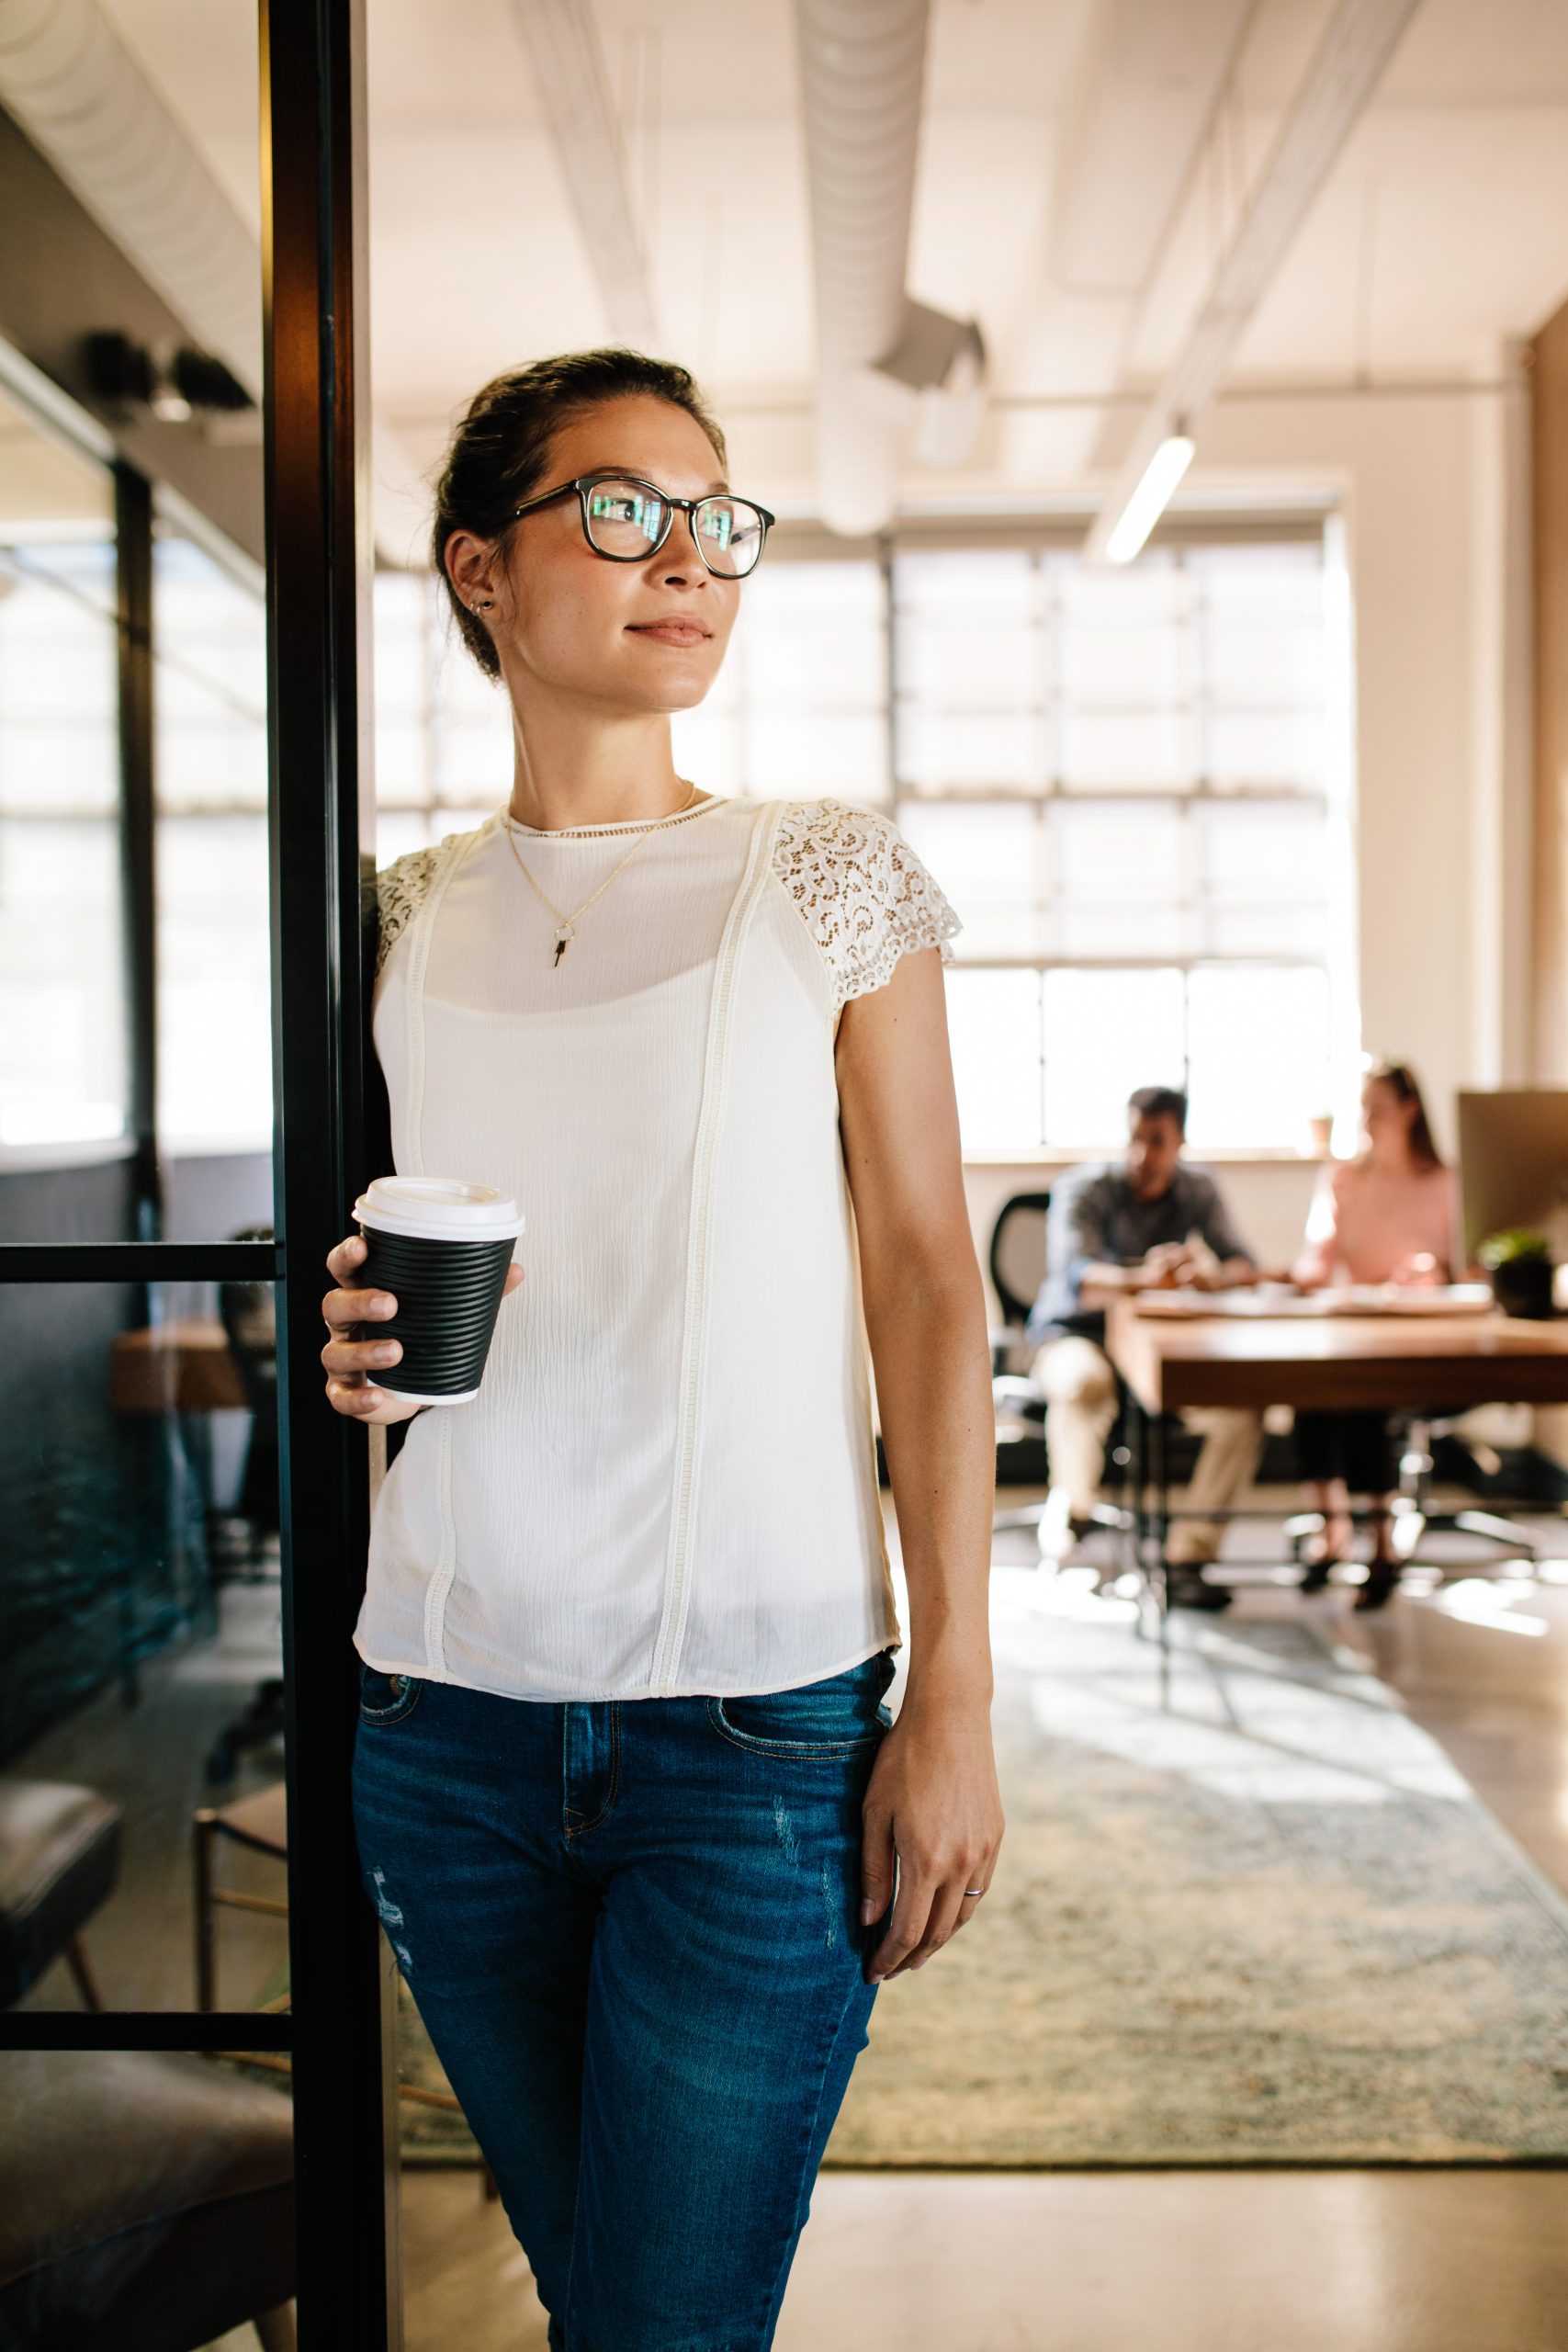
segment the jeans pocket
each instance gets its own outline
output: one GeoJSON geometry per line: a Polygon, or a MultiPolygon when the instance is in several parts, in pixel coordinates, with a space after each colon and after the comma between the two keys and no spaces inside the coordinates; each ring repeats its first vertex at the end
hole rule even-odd
{"type": "Polygon", "coordinates": [[[712,1727],[735,1747],[782,1759],[845,1758],[874,1753],[892,1722],[881,1702],[895,1670],[890,1652],[884,1651],[839,1675],[785,1690],[709,1699],[707,1710],[712,1727]]]}
{"type": "Polygon", "coordinates": [[[403,1673],[388,1673],[361,1662],[359,1669],[359,1713],[362,1723],[384,1727],[402,1721],[414,1708],[424,1686],[423,1679],[403,1673]]]}

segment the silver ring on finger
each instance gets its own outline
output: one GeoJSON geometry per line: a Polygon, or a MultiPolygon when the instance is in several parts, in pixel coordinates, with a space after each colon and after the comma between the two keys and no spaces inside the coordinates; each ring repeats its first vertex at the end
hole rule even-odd
{"type": "Polygon", "coordinates": [[[964,1890],[964,1900],[977,1899],[985,1894],[988,1891],[983,1887],[964,1890]]]}

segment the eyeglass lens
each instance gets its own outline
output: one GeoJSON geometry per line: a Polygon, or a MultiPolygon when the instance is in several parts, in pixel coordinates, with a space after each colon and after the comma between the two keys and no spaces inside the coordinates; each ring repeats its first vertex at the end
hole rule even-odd
{"type": "MultiPolygon", "coordinates": [[[[629,481],[604,480],[592,484],[586,498],[587,526],[591,543],[604,554],[634,559],[651,552],[662,540],[671,517],[668,503],[641,484],[629,481]]],[[[761,513],[747,501],[716,495],[699,502],[692,512],[692,525],[702,557],[711,570],[724,576],[743,577],[757,563],[765,531],[761,513]]]]}

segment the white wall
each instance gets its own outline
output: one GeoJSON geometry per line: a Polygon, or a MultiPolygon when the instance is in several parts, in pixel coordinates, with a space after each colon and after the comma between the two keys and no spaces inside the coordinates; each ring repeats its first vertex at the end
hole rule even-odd
{"type": "Polygon", "coordinates": [[[1452,1092],[1463,1084],[1495,1084],[1522,1069],[1522,932],[1528,921],[1517,850],[1528,820],[1528,762],[1522,758],[1517,676],[1518,541],[1522,526],[1516,394],[1481,394],[1222,402],[1203,424],[1191,496],[1200,500],[1206,486],[1256,484],[1260,503],[1293,486],[1329,487],[1343,502],[1355,612],[1359,978],[1364,1046],[1411,1061],[1427,1088],[1440,1140],[1452,1145],[1452,1092]]]}

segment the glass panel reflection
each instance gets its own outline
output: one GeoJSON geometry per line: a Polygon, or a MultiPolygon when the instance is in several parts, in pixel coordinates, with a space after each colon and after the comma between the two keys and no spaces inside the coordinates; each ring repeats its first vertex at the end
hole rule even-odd
{"type": "Polygon", "coordinates": [[[105,469],[70,449],[8,399],[0,395],[0,1148],[116,1137],[123,1131],[126,1080],[120,962],[116,585],[111,485],[105,469]]]}
{"type": "Polygon", "coordinates": [[[0,1690],[0,1846],[27,1847],[35,1898],[0,1912],[0,1999],[28,2008],[283,2008],[288,1999],[275,1319],[271,1283],[70,1284],[0,1286],[0,1481],[8,1516],[0,1581],[10,1666],[0,1690]]]}
{"type": "MultiPolygon", "coordinates": [[[[265,612],[259,586],[162,521],[155,545],[154,612],[158,915],[159,1128],[165,1148],[177,1155],[220,1152],[270,1155],[272,1103],[265,612]]],[[[186,1224],[170,1238],[216,1238],[210,1223],[186,1224]]]]}
{"type": "Polygon", "coordinates": [[[243,2326],[250,2346],[291,2345],[295,2276],[292,2109],[288,2076],[183,2052],[10,2052],[0,2054],[0,2101],[7,2124],[0,2142],[0,2341],[8,2346],[212,2346],[243,2326]]]}

